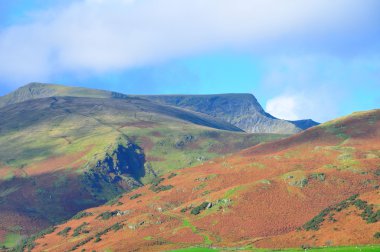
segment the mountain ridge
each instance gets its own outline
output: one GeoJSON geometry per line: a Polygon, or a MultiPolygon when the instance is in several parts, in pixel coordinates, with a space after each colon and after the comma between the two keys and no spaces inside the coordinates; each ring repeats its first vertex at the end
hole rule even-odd
{"type": "Polygon", "coordinates": [[[224,120],[250,133],[279,133],[294,134],[308,128],[319,124],[310,119],[295,121],[290,121],[278,119],[266,112],[264,110],[253,94],[243,93],[242,94],[192,95],[163,95],[135,96],[151,100],[161,103],[204,113],[224,120]]]}
{"type": "Polygon", "coordinates": [[[253,94],[243,93],[212,94],[200,95],[128,95],[116,92],[101,90],[50,84],[36,83],[31,83],[4,96],[0,97],[0,108],[10,104],[25,101],[31,99],[59,96],[89,97],[102,98],[116,98],[125,99],[129,97],[141,98],[166,105],[177,107],[205,114],[225,121],[249,133],[264,133],[293,134],[314,126],[319,124],[311,119],[293,121],[281,120],[265,112],[253,94]]]}

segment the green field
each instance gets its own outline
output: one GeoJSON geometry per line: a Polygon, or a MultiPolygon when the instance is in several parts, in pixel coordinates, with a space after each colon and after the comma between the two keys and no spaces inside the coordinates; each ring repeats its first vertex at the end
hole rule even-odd
{"type": "Polygon", "coordinates": [[[369,245],[367,246],[361,246],[333,247],[319,248],[303,249],[299,248],[281,249],[275,249],[277,250],[269,249],[259,249],[251,248],[253,249],[237,248],[225,248],[221,249],[217,248],[213,249],[214,248],[188,248],[169,251],[172,252],[212,252],[235,251],[241,251],[264,252],[271,252],[280,251],[291,252],[295,251],[328,252],[358,252],[356,251],[365,252],[375,252],[380,251],[380,245],[369,245]]]}

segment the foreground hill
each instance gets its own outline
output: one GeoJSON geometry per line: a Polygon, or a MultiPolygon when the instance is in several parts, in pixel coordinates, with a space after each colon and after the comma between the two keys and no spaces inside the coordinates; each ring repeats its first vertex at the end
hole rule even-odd
{"type": "MultiPolygon", "coordinates": [[[[66,220],[81,210],[101,204],[121,193],[143,185],[158,176],[177,169],[202,163],[209,159],[225,155],[262,142],[283,137],[279,135],[257,134],[247,134],[231,124],[203,114],[154,103],[143,99],[123,97],[123,99],[74,97],[49,97],[38,99],[29,99],[0,108],[0,247],[4,240],[36,232],[47,226],[66,220]]],[[[71,91],[64,94],[82,96],[71,91]]]]}
{"type": "Polygon", "coordinates": [[[231,247],[257,247],[272,248],[370,244],[380,243],[379,237],[380,225],[379,189],[380,161],[380,110],[357,113],[326,123],[289,138],[251,148],[230,156],[219,158],[189,169],[184,169],[154,180],[151,185],[145,186],[114,200],[112,204],[86,210],[76,218],[41,233],[23,244],[38,251],[163,251],[176,248],[196,246],[231,247]]]}
{"type": "MultiPolygon", "coordinates": [[[[288,121],[278,119],[265,112],[255,97],[251,94],[218,94],[214,95],[164,95],[134,96],[132,97],[140,98],[163,104],[201,113],[229,123],[249,133],[265,133],[288,134],[293,134],[314,126],[319,124],[311,120],[288,121]]],[[[31,83],[11,93],[0,98],[0,107],[33,99],[61,96],[87,97],[100,98],[118,98],[125,99],[132,96],[114,92],[101,90],[38,83],[31,83]]]]}

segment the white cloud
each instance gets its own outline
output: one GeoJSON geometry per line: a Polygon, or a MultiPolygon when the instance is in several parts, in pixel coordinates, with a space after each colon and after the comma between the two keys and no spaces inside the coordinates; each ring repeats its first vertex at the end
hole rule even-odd
{"type": "Polygon", "coordinates": [[[260,97],[267,96],[266,110],[274,116],[284,119],[304,119],[311,118],[317,121],[322,122],[335,118],[360,109],[372,109],[378,107],[379,103],[375,101],[380,87],[377,75],[380,65],[378,58],[376,56],[372,57],[345,59],[323,55],[306,55],[290,56],[288,55],[269,58],[263,63],[262,72],[263,77],[260,84],[262,88],[260,97]]]}
{"type": "Polygon", "coordinates": [[[45,79],[59,72],[80,72],[101,73],[157,63],[174,58],[221,48],[253,48],[258,52],[265,49],[270,51],[279,47],[279,41],[287,41],[290,45],[304,38],[312,46],[323,44],[323,39],[314,42],[315,38],[324,38],[329,40],[332,34],[335,41],[341,37],[352,36],[365,25],[375,25],[373,18],[377,18],[376,7],[379,1],[371,0],[281,0],[117,0],[83,0],[42,12],[32,14],[34,18],[30,23],[7,27],[0,32],[0,79],[16,82],[45,79]]]}
{"type": "Polygon", "coordinates": [[[266,104],[266,111],[277,118],[289,120],[312,119],[317,120],[315,121],[323,122],[332,115],[335,116],[336,114],[335,106],[333,106],[334,102],[329,99],[333,98],[322,90],[314,90],[314,92],[298,92],[284,93],[274,97],[268,100],[266,104]]]}
{"type": "Polygon", "coordinates": [[[296,120],[301,119],[301,117],[299,113],[299,109],[302,104],[302,100],[295,96],[282,95],[271,99],[267,101],[266,107],[266,111],[276,117],[281,118],[279,119],[296,120]]]}

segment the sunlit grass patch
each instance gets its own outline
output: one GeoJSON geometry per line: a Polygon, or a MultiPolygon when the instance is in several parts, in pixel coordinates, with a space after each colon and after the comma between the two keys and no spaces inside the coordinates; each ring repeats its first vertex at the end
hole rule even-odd
{"type": "Polygon", "coordinates": [[[20,234],[16,233],[8,233],[5,237],[5,238],[4,242],[0,242],[0,249],[3,245],[6,248],[12,248],[16,246],[22,239],[22,236],[20,234]]]}

